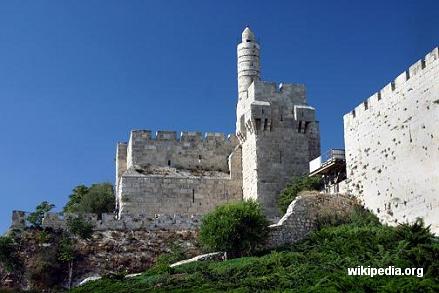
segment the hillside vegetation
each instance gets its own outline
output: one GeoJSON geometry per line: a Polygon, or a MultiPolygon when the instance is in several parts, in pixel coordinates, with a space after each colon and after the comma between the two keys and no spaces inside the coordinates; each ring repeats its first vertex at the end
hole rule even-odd
{"type": "Polygon", "coordinates": [[[171,262],[173,257],[164,257],[157,265],[138,277],[127,279],[113,277],[91,282],[84,286],[76,288],[74,292],[214,292],[230,290],[236,292],[286,291],[293,292],[299,291],[316,292],[369,292],[373,291],[396,292],[439,292],[439,242],[420,221],[412,225],[402,225],[396,228],[381,225],[373,215],[363,212],[352,215],[349,220],[337,226],[326,226],[322,222],[321,229],[313,233],[306,239],[293,245],[274,251],[262,253],[258,256],[238,258],[226,261],[213,261],[193,263],[173,268],[164,265],[163,260],[171,262]],[[423,277],[411,276],[348,276],[347,268],[361,266],[359,265],[380,268],[391,266],[405,268],[423,268],[423,277]]]}

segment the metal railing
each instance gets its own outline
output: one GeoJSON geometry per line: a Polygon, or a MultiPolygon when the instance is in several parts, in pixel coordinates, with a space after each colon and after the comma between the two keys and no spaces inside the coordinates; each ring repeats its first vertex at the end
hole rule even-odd
{"type": "Polygon", "coordinates": [[[316,158],[309,162],[310,173],[311,173],[325,165],[337,160],[342,161],[346,160],[345,159],[345,150],[341,149],[331,149],[320,156],[316,158]]]}

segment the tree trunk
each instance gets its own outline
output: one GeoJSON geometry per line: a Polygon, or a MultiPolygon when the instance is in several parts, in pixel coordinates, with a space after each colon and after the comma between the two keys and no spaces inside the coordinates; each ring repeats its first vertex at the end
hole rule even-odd
{"type": "Polygon", "coordinates": [[[68,276],[68,288],[71,289],[72,282],[73,268],[73,260],[70,260],[68,264],[68,271],[69,269],[68,276]]]}

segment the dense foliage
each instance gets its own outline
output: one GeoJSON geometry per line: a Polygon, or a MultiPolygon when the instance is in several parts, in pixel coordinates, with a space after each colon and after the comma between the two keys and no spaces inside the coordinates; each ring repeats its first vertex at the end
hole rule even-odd
{"type": "Polygon", "coordinates": [[[99,184],[94,184],[89,187],[82,185],[80,185],[74,188],[71,195],[69,196],[69,200],[64,208],[64,212],[79,213],[94,213],[99,216],[103,213],[112,212],[115,207],[115,201],[112,184],[108,183],[103,183],[99,184]]]}
{"type": "Polygon", "coordinates": [[[439,247],[438,238],[431,235],[428,229],[420,222],[410,225],[403,225],[396,228],[380,225],[374,216],[366,212],[358,212],[350,217],[349,223],[333,227],[325,227],[313,233],[303,241],[260,257],[245,257],[222,262],[213,261],[193,263],[159,272],[151,270],[138,277],[121,281],[106,279],[90,283],[73,291],[78,292],[167,292],[171,291],[188,292],[214,292],[230,290],[238,292],[250,292],[273,291],[280,292],[292,290],[296,292],[417,292],[439,292],[439,247]],[[424,277],[409,276],[349,276],[346,269],[363,265],[378,268],[392,266],[404,268],[409,267],[423,267],[424,277]]]}
{"type": "Polygon", "coordinates": [[[254,201],[244,201],[239,203],[227,204],[217,207],[215,210],[203,217],[200,232],[200,241],[209,251],[225,251],[232,257],[236,256],[249,255],[253,254],[257,248],[257,245],[264,241],[268,231],[268,222],[259,204],[254,201]]]}
{"type": "Polygon", "coordinates": [[[92,224],[87,222],[83,219],[79,217],[75,218],[69,218],[67,221],[67,226],[70,232],[74,235],[78,236],[83,239],[90,239],[93,232],[93,226],[92,224]]]}
{"type": "Polygon", "coordinates": [[[43,218],[45,213],[50,211],[51,210],[56,206],[46,201],[42,201],[36,208],[35,211],[30,214],[27,218],[27,220],[31,223],[33,227],[41,227],[43,218]]]}
{"type": "Polygon", "coordinates": [[[305,176],[301,177],[296,177],[292,179],[292,180],[281,193],[278,200],[278,206],[282,214],[284,214],[290,204],[297,196],[299,192],[307,190],[321,190],[323,187],[323,183],[321,177],[312,177],[305,176]]]}

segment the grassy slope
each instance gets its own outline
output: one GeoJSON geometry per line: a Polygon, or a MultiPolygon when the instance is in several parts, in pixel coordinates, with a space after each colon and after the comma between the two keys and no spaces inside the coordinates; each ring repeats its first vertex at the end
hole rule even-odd
{"type": "Polygon", "coordinates": [[[374,221],[359,222],[324,228],[314,233],[307,239],[297,244],[257,257],[247,257],[221,262],[206,262],[194,263],[171,269],[165,266],[157,266],[136,278],[121,280],[102,279],[72,290],[75,292],[196,292],[215,292],[229,290],[236,292],[275,291],[339,292],[341,291],[368,292],[377,290],[387,292],[439,292],[439,246],[437,238],[433,238],[420,226],[403,227],[398,229],[380,225],[374,221]],[[410,277],[380,276],[371,277],[347,276],[347,268],[361,265],[375,267],[424,267],[424,278],[410,277]]]}

